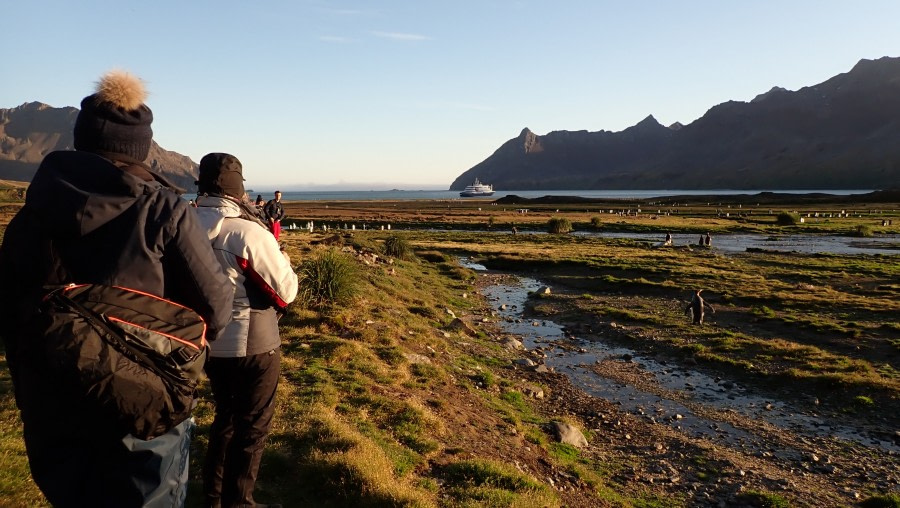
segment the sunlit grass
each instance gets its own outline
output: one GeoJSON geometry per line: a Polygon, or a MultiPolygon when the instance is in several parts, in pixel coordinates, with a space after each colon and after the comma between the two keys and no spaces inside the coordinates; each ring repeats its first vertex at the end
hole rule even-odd
{"type": "MultiPolygon", "coordinates": [[[[5,359],[0,362],[0,506],[17,507],[47,506],[47,502],[31,478],[22,433],[22,424],[15,404],[9,372],[5,359]]],[[[0,346],[0,353],[4,352],[0,346]]]]}
{"type": "MultiPolygon", "coordinates": [[[[588,484],[599,505],[667,506],[684,504],[684,500],[612,483],[610,471],[616,467],[569,446],[556,444],[545,430],[546,418],[523,392],[523,380],[509,368],[510,360],[488,329],[477,328],[474,337],[444,331],[453,313],[463,316],[479,310],[473,283],[479,275],[455,263],[454,255],[466,255],[490,267],[538,277],[554,286],[553,294],[533,299],[533,311],[551,313],[561,321],[585,319],[600,327],[615,322],[628,327],[628,341],[639,341],[737,373],[751,374],[749,380],[826,390],[836,398],[846,391],[846,411],[862,413],[894,407],[884,401],[900,393],[900,375],[887,353],[900,351],[900,300],[896,289],[900,266],[888,259],[869,256],[811,256],[769,253],[727,255],[682,246],[658,250],[643,242],[560,235],[508,234],[504,228],[520,219],[501,209],[491,212],[496,232],[403,232],[401,236],[416,256],[397,256],[393,263],[364,263],[347,253],[358,288],[350,299],[320,311],[315,303],[295,303],[280,323],[284,354],[276,417],[260,473],[258,499],[293,506],[558,506],[562,503],[545,480],[517,470],[510,458],[484,457],[461,440],[447,419],[461,396],[496,427],[505,428],[559,470],[588,484]],[[693,326],[682,312],[692,291],[703,288],[717,311],[702,328],[693,326]]],[[[30,478],[6,368],[0,368],[0,506],[40,506],[43,500],[30,478]]],[[[603,211],[562,209],[575,228],[601,227],[605,230],[696,232],[731,230],[778,231],[774,215],[755,216],[740,223],[712,216],[637,218],[626,224],[603,211]]],[[[198,421],[189,506],[200,506],[199,471],[213,409],[207,394],[195,414],[198,421]]],[[[309,235],[288,232],[284,239],[295,265],[315,258],[322,248],[309,245],[309,235]]],[[[377,253],[396,232],[356,231],[347,244],[377,253]]],[[[856,223],[822,223],[790,225],[810,231],[851,231],[856,223]]],[[[536,230],[545,230],[553,210],[535,210],[527,219],[536,230]]],[[[752,502],[781,503],[781,496],[754,492],[752,502]]],[[[484,225],[487,215],[472,210],[465,220],[484,225]]],[[[701,473],[714,480],[716,472],[705,467],[701,473]]]]}

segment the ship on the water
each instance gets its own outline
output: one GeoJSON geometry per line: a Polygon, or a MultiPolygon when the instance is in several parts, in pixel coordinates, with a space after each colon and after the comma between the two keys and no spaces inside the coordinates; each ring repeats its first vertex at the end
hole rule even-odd
{"type": "Polygon", "coordinates": [[[494,191],[492,185],[481,183],[476,177],[474,184],[467,186],[460,194],[461,197],[469,197],[490,196],[494,194],[494,191]]]}

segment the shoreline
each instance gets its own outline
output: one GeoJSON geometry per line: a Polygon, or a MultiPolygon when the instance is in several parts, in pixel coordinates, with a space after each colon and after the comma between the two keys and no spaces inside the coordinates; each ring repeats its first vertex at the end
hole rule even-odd
{"type": "MultiPolygon", "coordinates": [[[[699,190],[640,190],[612,190],[594,189],[572,190],[517,190],[497,190],[493,196],[460,197],[458,191],[414,190],[398,190],[376,191],[372,190],[342,191],[283,191],[283,202],[405,202],[502,203],[507,200],[514,199],[548,203],[656,202],[660,200],[721,201],[732,201],[736,198],[754,202],[761,199],[776,199],[780,201],[795,199],[803,201],[810,199],[847,200],[866,199],[885,200],[889,202],[900,202],[900,190],[829,189],[737,190],[721,189],[699,190]]],[[[253,191],[250,199],[259,194],[268,199],[272,192],[253,191]]],[[[195,199],[196,193],[184,193],[184,199],[195,199]]]]}
{"type": "Polygon", "coordinates": [[[538,198],[526,198],[514,195],[509,195],[494,201],[499,204],[593,204],[614,201],[627,201],[662,205],[668,202],[676,202],[682,205],[718,203],[797,204],[862,203],[900,203],[900,190],[880,190],[857,194],[835,194],[818,191],[802,193],[775,191],[763,191],[753,194],[677,194],[646,198],[633,199],[601,198],[589,198],[574,196],[559,196],[549,195],[538,198]]]}

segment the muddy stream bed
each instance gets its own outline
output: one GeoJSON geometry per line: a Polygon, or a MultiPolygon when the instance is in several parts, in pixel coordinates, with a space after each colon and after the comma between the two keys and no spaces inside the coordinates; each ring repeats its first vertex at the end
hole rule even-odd
{"type": "MultiPolygon", "coordinates": [[[[882,429],[867,426],[865,421],[854,424],[841,423],[813,411],[797,409],[787,402],[761,396],[736,381],[704,374],[688,366],[648,357],[635,350],[603,340],[602,333],[592,332],[590,340],[580,337],[553,321],[524,315],[529,294],[544,286],[538,279],[512,274],[500,279],[499,283],[487,285],[481,291],[494,307],[501,331],[520,340],[528,351],[541,351],[547,368],[566,375],[575,386],[592,396],[612,401],[624,411],[655,424],[670,426],[693,437],[708,439],[755,454],[793,461],[802,459],[809,451],[784,445],[785,441],[772,437],[790,433],[801,443],[814,446],[825,441],[860,445],[874,453],[897,456],[900,452],[894,429],[882,429]]],[[[463,265],[479,272],[486,272],[485,266],[461,259],[463,265]]]]}

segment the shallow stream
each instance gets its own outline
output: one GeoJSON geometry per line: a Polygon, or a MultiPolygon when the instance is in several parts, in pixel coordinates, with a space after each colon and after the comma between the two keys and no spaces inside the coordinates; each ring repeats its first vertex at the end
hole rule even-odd
{"type": "MultiPolygon", "coordinates": [[[[756,234],[727,234],[712,236],[712,249],[728,252],[744,252],[749,248],[788,252],[813,253],[858,254],[900,255],[900,235],[890,234],[867,238],[829,235],[789,235],[771,236],[756,234]]],[[[615,238],[624,238],[661,244],[666,235],[641,233],[612,233],[574,232],[575,236],[615,238]]],[[[687,245],[696,246],[701,236],[696,234],[672,234],[673,246],[687,245]]]]}
{"type": "MultiPolygon", "coordinates": [[[[880,437],[872,433],[872,429],[853,428],[835,423],[817,414],[797,411],[787,403],[758,396],[750,390],[731,380],[715,378],[688,368],[649,358],[634,350],[604,341],[602,335],[596,340],[582,339],[566,333],[562,326],[546,319],[532,319],[523,315],[528,294],[544,285],[539,281],[525,276],[515,276],[515,282],[486,286],[483,293],[497,310],[500,325],[504,332],[519,339],[529,351],[540,347],[546,354],[545,363],[547,367],[567,375],[573,384],[590,395],[608,400],[620,406],[622,410],[658,424],[669,425],[697,437],[707,437],[736,446],[787,458],[797,458],[799,451],[788,449],[774,449],[764,436],[752,433],[720,420],[699,415],[709,410],[735,412],[739,418],[769,422],[776,430],[789,430],[811,438],[835,437],[878,449],[900,452],[900,447],[886,437],[880,437]],[[622,361],[631,363],[653,378],[659,393],[677,392],[683,403],[595,373],[590,367],[605,361],[622,361]]],[[[462,259],[463,265],[478,271],[485,271],[486,267],[462,259]]]]}
{"type": "MultiPolygon", "coordinates": [[[[786,235],[741,234],[723,234],[711,236],[711,246],[713,250],[728,253],[744,252],[748,249],[759,249],[784,252],[796,252],[808,254],[828,253],[844,255],[849,254],[859,254],[900,255],[900,234],[881,234],[868,238],[834,235],[794,234],[786,235]]],[[[656,245],[662,245],[666,233],[641,233],[619,232],[576,231],[570,234],[579,237],[614,238],[624,238],[656,245]]],[[[697,246],[701,235],[676,233],[672,235],[673,246],[697,246]]],[[[426,231],[463,231],[477,233],[489,233],[512,234],[509,230],[497,229],[492,230],[480,229],[432,229],[426,231]]],[[[548,234],[544,231],[523,230],[519,234],[543,235],[548,234]]]]}

